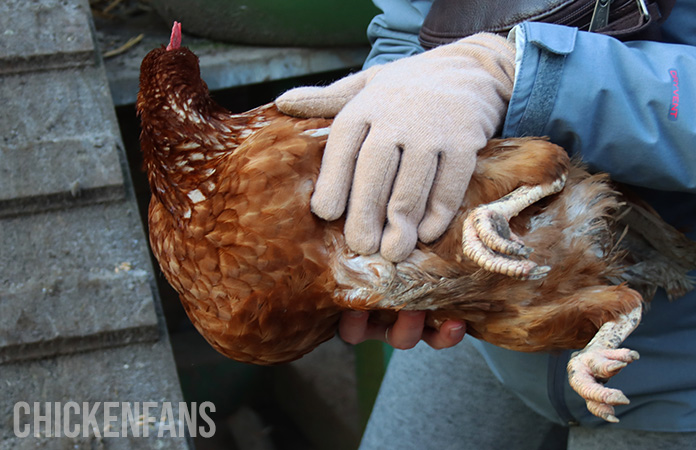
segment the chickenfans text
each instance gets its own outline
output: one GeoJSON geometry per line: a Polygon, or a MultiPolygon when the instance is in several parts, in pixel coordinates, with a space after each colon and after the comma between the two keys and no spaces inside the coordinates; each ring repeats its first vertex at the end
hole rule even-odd
{"type": "Polygon", "coordinates": [[[209,414],[215,412],[215,405],[211,402],[193,403],[153,402],[69,402],[17,402],[14,406],[14,434],[18,437],[91,437],[182,437],[187,436],[209,438],[215,434],[215,424],[209,414]]]}

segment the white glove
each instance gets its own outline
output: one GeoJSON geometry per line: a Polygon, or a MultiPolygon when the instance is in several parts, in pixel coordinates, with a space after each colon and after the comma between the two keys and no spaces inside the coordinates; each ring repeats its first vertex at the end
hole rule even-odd
{"type": "Polygon", "coordinates": [[[325,220],[337,220],[348,206],[345,228],[346,243],[357,253],[370,254],[380,250],[385,258],[396,262],[408,257],[419,239],[428,243],[441,236],[460,207],[476,162],[476,153],[501,127],[513,87],[515,51],[513,45],[497,35],[481,33],[429,51],[353,74],[326,87],[303,87],[286,92],[275,101],[283,113],[304,117],[335,117],[326,147],[319,176],[311,202],[312,211],[325,220]]]}

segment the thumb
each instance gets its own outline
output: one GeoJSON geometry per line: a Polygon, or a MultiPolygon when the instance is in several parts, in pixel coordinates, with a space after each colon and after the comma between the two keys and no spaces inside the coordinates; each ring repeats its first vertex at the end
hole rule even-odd
{"type": "Polygon", "coordinates": [[[296,88],[286,92],[277,98],[275,102],[280,111],[286,114],[299,117],[321,117],[328,118],[335,117],[344,106],[363,89],[367,81],[371,78],[372,68],[345,77],[326,87],[304,87],[296,88]]]}

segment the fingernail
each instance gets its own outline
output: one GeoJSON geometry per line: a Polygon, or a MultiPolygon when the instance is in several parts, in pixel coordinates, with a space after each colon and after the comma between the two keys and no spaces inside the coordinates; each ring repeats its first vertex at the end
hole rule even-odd
{"type": "Polygon", "coordinates": [[[464,324],[460,324],[450,328],[449,335],[452,338],[459,338],[464,334],[465,330],[465,326],[464,324]]]}

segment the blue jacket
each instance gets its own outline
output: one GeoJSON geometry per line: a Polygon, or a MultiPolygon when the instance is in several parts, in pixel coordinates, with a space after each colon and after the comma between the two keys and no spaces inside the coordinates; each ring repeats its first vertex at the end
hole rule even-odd
{"type": "MultiPolygon", "coordinates": [[[[670,17],[663,26],[664,43],[638,41],[623,43],[611,38],[566,27],[539,23],[524,23],[514,30],[517,48],[516,79],[503,130],[504,137],[545,135],[572,154],[579,154],[592,170],[609,172],[613,179],[631,185],[671,223],[696,241],[696,0],[678,1],[670,17]]],[[[625,342],[624,346],[638,351],[642,358],[611,379],[608,385],[623,390],[632,404],[616,408],[620,427],[656,431],[696,431],[696,291],[670,303],[660,290],[646,311],[640,325],[625,342]]],[[[570,352],[558,355],[517,353],[477,341],[476,345],[497,377],[533,409],[551,420],[561,424],[576,423],[587,426],[605,426],[605,422],[588,413],[584,402],[568,385],[565,368],[570,352]]],[[[375,0],[375,4],[385,12],[374,19],[367,31],[373,46],[365,67],[382,63],[424,51],[418,44],[417,35],[431,1],[375,0]]]]}

